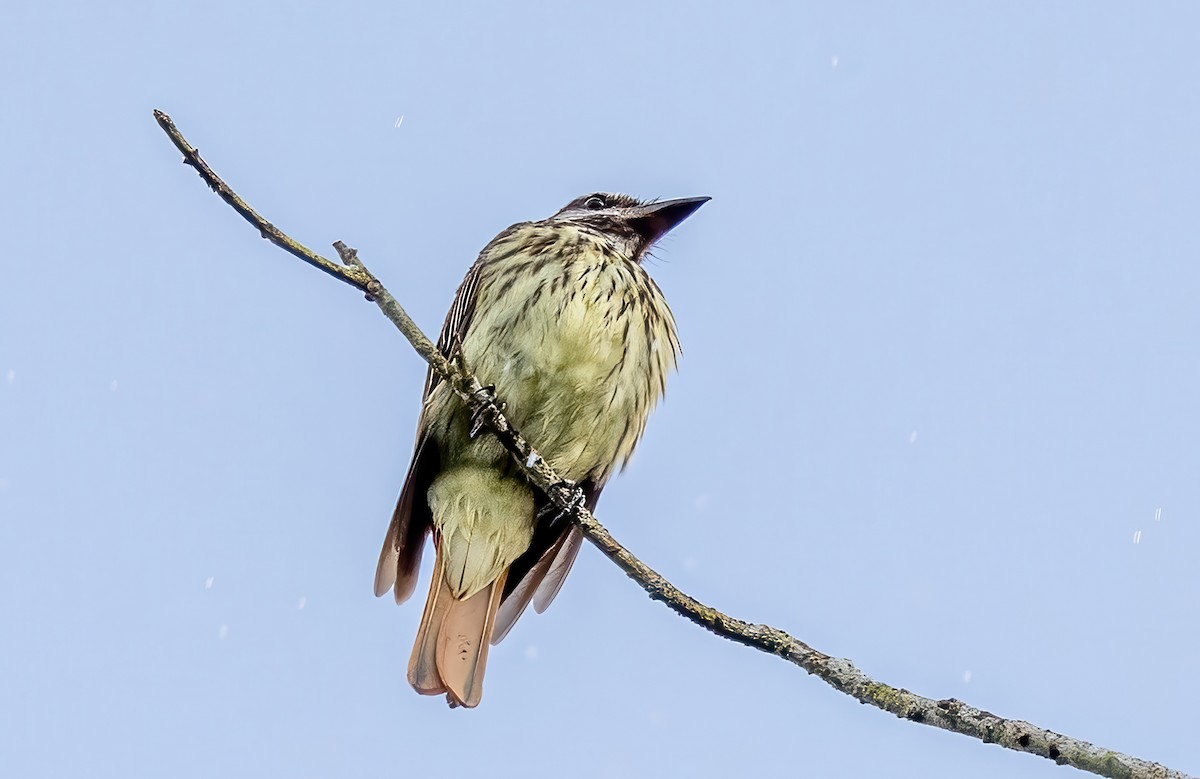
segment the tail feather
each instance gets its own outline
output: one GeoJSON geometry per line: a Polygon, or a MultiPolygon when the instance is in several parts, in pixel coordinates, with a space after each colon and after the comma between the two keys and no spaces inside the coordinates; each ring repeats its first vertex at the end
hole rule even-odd
{"type": "Polygon", "coordinates": [[[431,585],[407,671],[408,681],[419,694],[434,695],[447,692],[437,669],[436,656],[442,625],[453,598],[444,576],[442,555],[438,554],[436,558],[431,585]]]}
{"type": "Polygon", "coordinates": [[[461,705],[470,708],[478,705],[482,695],[482,685],[496,612],[499,606],[507,570],[489,585],[465,600],[452,602],[440,627],[440,636],[437,657],[437,669],[450,697],[461,705]]]}
{"type": "Polygon", "coordinates": [[[452,704],[473,708],[480,703],[489,645],[507,571],[477,593],[463,600],[454,597],[446,580],[443,554],[438,551],[429,594],[408,668],[408,681],[418,693],[429,695],[446,693],[452,704]]]}

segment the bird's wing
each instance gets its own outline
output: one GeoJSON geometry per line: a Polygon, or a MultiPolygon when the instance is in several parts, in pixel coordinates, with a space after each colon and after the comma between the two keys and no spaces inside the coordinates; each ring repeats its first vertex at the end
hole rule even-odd
{"type": "MultiPolygon", "coordinates": [[[[489,244],[465,276],[458,289],[454,300],[445,320],[436,345],[440,353],[448,359],[451,357],[456,341],[460,344],[465,340],[467,332],[474,317],[478,295],[478,290],[486,253],[492,244],[489,244]]],[[[427,399],[442,379],[430,367],[427,371],[423,400],[427,399]]],[[[500,240],[506,233],[502,233],[496,240],[500,240]]]]}
{"type": "Polygon", "coordinates": [[[427,437],[419,433],[408,473],[385,537],[376,572],[374,587],[375,595],[380,596],[393,588],[397,604],[406,601],[414,591],[426,537],[433,521],[426,501],[416,499],[418,494],[423,495],[438,469],[439,459],[436,446],[429,444],[427,437]]]}
{"type": "MultiPolygon", "coordinates": [[[[582,532],[569,523],[566,527],[556,527],[552,530],[543,525],[537,528],[529,550],[514,562],[510,570],[504,599],[496,615],[492,643],[497,644],[503,639],[532,601],[538,614],[544,612],[561,588],[582,544],[582,532]]],[[[586,509],[594,511],[603,485],[587,480],[578,485],[584,491],[586,509]]]]}
{"type": "Polygon", "coordinates": [[[537,613],[543,613],[550,605],[560,590],[578,554],[583,539],[582,532],[578,527],[573,526],[564,535],[562,544],[544,578],[538,586],[534,596],[534,608],[537,613]]]}
{"type": "MultiPolygon", "coordinates": [[[[396,603],[403,603],[414,592],[426,535],[431,527],[432,518],[424,496],[440,465],[437,447],[429,439],[427,413],[429,396],[439,387],[440,379],[429,367],[422,398],[423,404],[412,461],[388,529],[378,563],[374,589],[377,597],[394,588],[396,603]]],[[[448,359],[456,343],[464,339],[474,315],[482,262],[482,254],[460,284],[437,341],[437,349],[448,359]]]]}

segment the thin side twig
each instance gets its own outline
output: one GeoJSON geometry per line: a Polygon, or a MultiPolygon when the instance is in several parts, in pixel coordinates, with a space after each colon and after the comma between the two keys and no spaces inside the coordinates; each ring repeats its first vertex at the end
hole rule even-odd
{"type": "Polygon", "coordinates": [[[154,110],[154,117],[159,125],[184,157],[183,162],[193,167],[209,187],[248,222],[257,229],[262,237],[309,264],[365,292],[372,278],[362,266],[343,267],[317,254],[285,234],[261,216],[235,193],[224,181],[213,172],[200,156],[199,151],[186,140],[168,115],[160,110],[154,110]]]}
{"type": "Polygon", "coordinates": [[[624,548],[588,510],[572,501],[572,491],[500,411],[504,403],[483,392],[481,383],[460,361],[447,359],[428,339],[384,286],[373,276],[351,248],[339,241],[333,244],[343,264],[339,265],[312,252],[267,222],[214,173],[164,112],[155,110],[155,119],[191,165],[211,188],[269,240],[299,258],[363,292],[401,332],[437,374],[449,384],[469,408],[502,443],[531,482],[540,489],[573,521],[596,547],[650,595],[679,614],[719,636],[783,658],[852,697],[910,721],[944,729],[1114,779],[1195,779],[1184,773],[1018,720],[1004,718],[954,699],[935,700],[871,679],[846,659],[834,658],[818,651],[780,629],[737,619],[706,605],[683,592],[624,548]]]}

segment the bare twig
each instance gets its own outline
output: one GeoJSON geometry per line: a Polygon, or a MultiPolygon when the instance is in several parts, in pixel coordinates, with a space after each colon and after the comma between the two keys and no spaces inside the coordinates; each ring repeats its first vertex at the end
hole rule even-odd
{"type": "Polygon", "coordinates": [[[258,214],[212,171],[200,156],[199,151],[184,138],[168,115],[160,110],[154,110],[154,118],[184,157],[183,162],[193,167],[211,189],[253,226],[259,230],[261,236],[302,260],[339,279],[365,292],[373,279],[362,265],[355,267],[342,267],[315,253],[292,239],[258,214]]]}
{"type": "Polygon", "coordinates": [[[722,637],[780,657],[817,676],[836,689],[897,716],[1045,758],[1103,776],[1124,779],[1193,779],[1184,773],[1035,726],[1028,722],[1003,718],[953,699],[934,700],[871,679],[847,660],[827,656],[778,628],[737,620],[685,594],[627,550],[584,507],[572,502],[572,491],[501,412],[502,402],[490,400],[478,379],[457,360],[451,360],[439,352],[382,284],[371,274],[353,250],[340,241],[334,244],[343,264],[338,265],[312,252],[274,227],[251,208],[212,171],[164,112],[155,110],[154,116],[163,130],[210,187],[269,240],[308,263],[366,293],[441,378],[446,380],[467,406],[505,446],[530,481],[541,490],[578,525],[592,543],[650,595],[684,617],[722,637]]]}

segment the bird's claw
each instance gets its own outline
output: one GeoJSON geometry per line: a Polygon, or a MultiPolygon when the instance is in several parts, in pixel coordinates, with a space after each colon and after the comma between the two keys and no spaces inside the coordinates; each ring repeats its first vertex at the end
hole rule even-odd
{"type": "Polygon", "coordinates": [[[569,480],[562,480],[553,489],[568,491],[567,504],[560,508],[554,501],[549,501],[538,511],[537,520],[539,524],[544,523],[549,527],[553,527],[574,513],[585,504],[586,498],[583,491],[576,483],[569,480]]]}
{"type": "Polygon", "coordinates": [[[494,385],[488,385],[481,388],[474,393],[478,404],[471,416],[471,423],[469,433],[471,439],[476,438],[487,422],[489,416],[493,418],[503,410],[503,404],[497,404],[494,385]]]}

